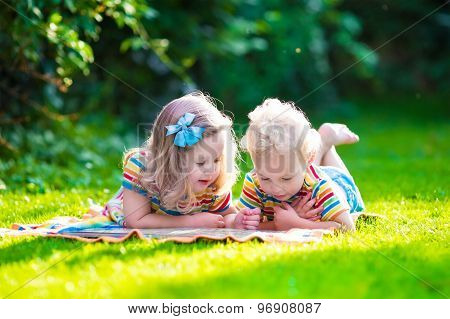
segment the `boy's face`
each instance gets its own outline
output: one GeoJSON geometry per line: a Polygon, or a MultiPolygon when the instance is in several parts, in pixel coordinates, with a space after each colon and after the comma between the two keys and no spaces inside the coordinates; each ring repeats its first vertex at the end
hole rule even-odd
{"type": "Polygon", "coordinates": [[[298,193],[302,186],[304,181],[305,171],[306,168],[302,161],[294,151],[279,152],[279,151],[272,150],[262,154],[256,155],[253,159],[255,170],[260,182],[260,185],[263,191],[281,201],[285,201],[294,195],[298,193]]]}

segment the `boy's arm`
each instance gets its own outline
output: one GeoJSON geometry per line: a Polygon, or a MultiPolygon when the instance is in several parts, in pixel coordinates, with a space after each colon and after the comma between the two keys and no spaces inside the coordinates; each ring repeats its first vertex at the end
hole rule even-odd
{"type": "Polygon", "coordinates": [[[338,185],[317,168],[315,172],[321,176],[321,179],[316,182],[312,189],[312,198],[317,198],[316,206],[323,207],[323,211],[321,213],[321,223],[332,222],[336,222],[343,226],[341,229],[346,230],[355,230],[355,226],[349,212],[350,208],[345,195],[338,185]]]}
{"type": "Polygon", "coordinates": [[[356,230],[355,226],[354,221],[350,214],[350,210],[345,193],[340,189],[339,190],[339,186],[334,183],[330,184],[333,185],[333,189],[335,190],[335,195],[339,200],[341,203],[345,203],[346,206],[344,206],[343,211],[338,214],[334,216],[332,216],[330,220],[337,222],[342,225],[341,229],[345,231],[352,231],[356,230]]]}
{"type": "Polygon", "coordinates": [[[332,220],[342,225],[341,229],[345,231],[355,231],[356,229],[355,224],[348,210],[344,212],[343,212],[332,220]]]}
{"type": "Polygon", "coordinates": [[[308,229],[320,229],[339,228],[340,224],[336,222],[332,221],[325,221],[319,222],[313,221],[299,217],[294,209],[287,203],[283,202],[281,207],[274,207],[275,212],[274,219],[274,225],[276,230],[285,231],[295,228],[308,229]]]}

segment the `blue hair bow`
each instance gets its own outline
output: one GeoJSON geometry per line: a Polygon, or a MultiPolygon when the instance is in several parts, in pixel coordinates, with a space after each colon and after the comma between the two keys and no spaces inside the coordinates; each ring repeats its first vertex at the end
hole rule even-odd
{"type": "Polygon", "coordinates": [[[177,122],[177,124],[173,125],[166,126],[167,132],[166,136],[171,135],[176,133],[174,140],[174,144],[180,147],[191,146],[195,144],[202,139],[202,134],[205,130],[205,128],[193,126],[190,126],[196,115],[187,112],[182,116],[180,118],[177,122]]]}

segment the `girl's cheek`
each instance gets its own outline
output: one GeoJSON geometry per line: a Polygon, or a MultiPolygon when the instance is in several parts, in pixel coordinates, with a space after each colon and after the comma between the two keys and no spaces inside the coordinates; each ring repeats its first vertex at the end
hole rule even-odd
{"type": "Polygon", "coordinates": [[[194,180],[196,180],[198,175],[199,175],[199,169],[194,167],[194,168],[191,169],[189,173],[189,176],[194,180]]]}

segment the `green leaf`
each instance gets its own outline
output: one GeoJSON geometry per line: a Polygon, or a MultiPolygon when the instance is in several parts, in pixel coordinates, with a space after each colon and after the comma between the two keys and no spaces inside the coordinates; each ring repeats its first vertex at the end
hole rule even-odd
{"type": "Polygon", "coordinates": [[[52,14],[51,15],[49,19],[49,22],[57,24],[61,22],[62,20],[62,16],[57,12],[56,12],[52,14]]]}

